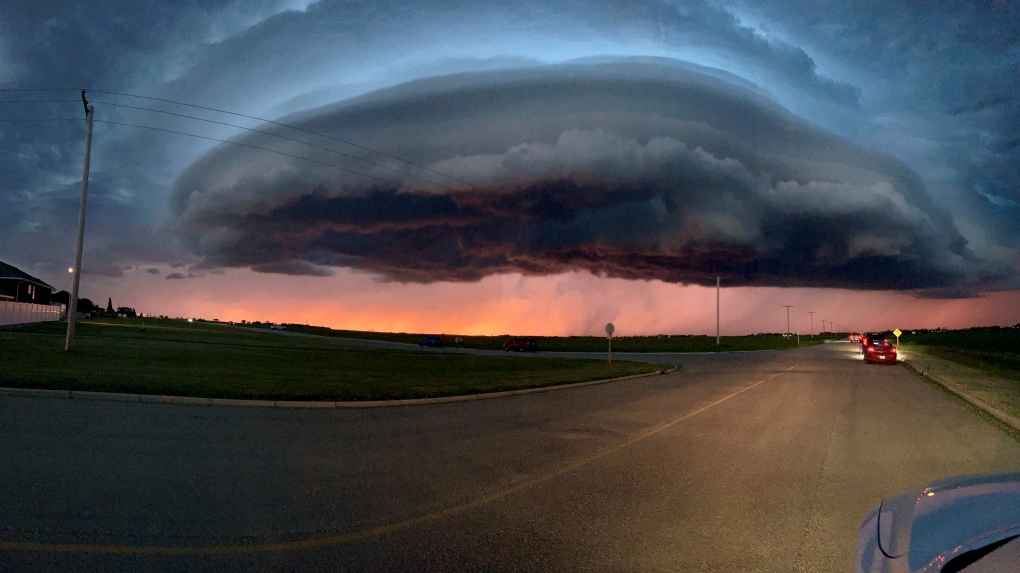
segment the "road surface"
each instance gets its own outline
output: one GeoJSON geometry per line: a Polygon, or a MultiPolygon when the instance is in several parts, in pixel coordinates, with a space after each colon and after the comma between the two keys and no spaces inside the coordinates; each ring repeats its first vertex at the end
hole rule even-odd
{"type": "Polygon", "coordinates": [[[0,396],[0,571],[61,570],[94,571],[743,571],[846,571],[851,564],[859,520],[882,497],[946,475],[1020,470],[1020,446],[899,367],[867,366],[845,342],[781,352],[681,356],[682,369],[673,374],[540,394],[450,404],[355,410],[306,410],[181,406],[0,396]]]}

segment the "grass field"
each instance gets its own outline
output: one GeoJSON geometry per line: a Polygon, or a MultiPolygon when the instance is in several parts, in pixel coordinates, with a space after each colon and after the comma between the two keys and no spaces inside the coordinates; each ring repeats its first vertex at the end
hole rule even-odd
{"type": "MultiPolygon", "coordinates": [[[[613,352],[720,352],[742,350],[767,350],[796,348],[798,344],[797,336],[787,337],[778,334],[757,336],[723,337],[717,347],[715,337],[705,336],[652,336],[614,337],[612,343],[613,352]]],[[[504,343],[512,337],[511,335],[493,336],[476,336],[435,333],[391,333],[339,330],[323,327],[296,325],[286,325],[288,331],[322,336],[386,341],[415,344],[427,334],[439,334],[446,345],[452,345],[455,337],[460,337],[465,348],[492,350],[501,350],[504,343]]],[[[607,341],[605,337],[536,337],[540,350],[566,352],[607,352],[607,341]]],[[[800,336],[800,346],[824,343],[825,339],[817,337],[800,336]]]]}
{"type": "Polygon", "coordinates": [[[1020,329],[1010,328],[978,328],[974,329],[940,332],[925,332],[916,334],[904,333],[900,338],[900,345],[904,350],[925,353],[968,366],[978,368],[993,375],[1012,380],[1020,380],[1020,329]]]}
{"type": "Polygon", "coordinates": [[[537,387],[610,378],[659,370],[663,366],[615,360],[610,366],[603,361],[548,358],[494,357],[353,347],[322,339],[280,336],[242,330],[214,324],[146,318],[142,319],[79,320],[73,353],[63,353],[64,323],[47,323],[0,331],[0,386],[228,398],[280,400],[375,400],[445,396],[537,387]]]}

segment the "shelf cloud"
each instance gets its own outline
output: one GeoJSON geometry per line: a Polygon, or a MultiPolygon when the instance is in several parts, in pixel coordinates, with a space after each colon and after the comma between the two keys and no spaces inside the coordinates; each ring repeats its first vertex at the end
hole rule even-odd
{"type": "MultiPolygon", "coordinates": [[[[387,157],[303,133],[314,148],[255,132],[214,149],[187,169],[173,187],[174,230],[206,268],[247,267],[256,271],[321,276],[345,266],[399,282],[475,281],[499,272],[543,275],[582,270],[602,276],[699,284],[724,274],[730,284],[918,291],[923,296],[948,296],[1002,287],[1012,281],[1012,274],[973,255],[949,214],[933,203],[917,174],[896,159],[855,145],[793,116],[758,92],[667,60],[578,63],[464,74],[415,81],[281,120],[313,132],[389,151],[387,157]],[[308,158],[315,162],[265,152],[252,145],[308,158]]],[[[295,139],[295,132],[276,125],[260,129],[295,139]]]]}

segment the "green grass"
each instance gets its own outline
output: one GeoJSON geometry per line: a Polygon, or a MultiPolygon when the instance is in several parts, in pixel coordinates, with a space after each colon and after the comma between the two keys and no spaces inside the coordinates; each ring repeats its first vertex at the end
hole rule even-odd
{"type": "Polygon", "coordinates": [[[662,366],[636,362],[614,361],[610,366],[603,361],[548,358],[493,357],[363,348],[342,345],[330,340],[272,335],[213,324],[148,318],[142,319],[79,320],[73,352],[63,353],[64,324],[50,323],[0,331],[0,386],[14,387],[276,400],[374,400],[448,396],[537,387],[610,378],[660,370],[662,366]]]}
{"type": "Polygon", "coordinates": [[[924,376],[913,367],[906,363],[900,363],[915,376],[949,398],[954,402],[974,415],[978,417],[987,423],[997,428],[1018,442],[1020,442],[1020,431],[993,416],[988,412],[972,404],[956,393],[934,379],[930,376],[924,376]]]}
{"type": "Polygon", "coordinates": [[[900,337],[900,345],[904,350],[925,353],[984,371],[992,375],[1012,380],[1020,380],[1020,329],[1010,328],[975,328],[975,329],[941,332],[930,332],[914,334],[906,333],[900,337]]]}
{"type": "MultiPolygon", "coordinates": [[[[797,338],[778,335],[721,337],[721,343],[718,347],[714,336],[637,336],[613,337],[612,346],[614,352],[718,352],[722,351],[792,349],[797,347],[797,338]]],[[[288,331],[324,336],[387,341],[414,344],[428,334],[439,334],[445,344],[452,345],[455,337],[461,337],[465,348],[501,350],[504,342],[510,339],[512,335],[490,336],[477,336],[437,333],[392,333],[340,330],[314,326],[289,325],[285,326],[288,331]]],[[[567,352],[604,352],[608,349],[606,337],[573,337],[536,337],[540,350],[567,352]]],[[[825,338],[801,336],[800,341],[801,346],[824,343],[825,338]]]]}

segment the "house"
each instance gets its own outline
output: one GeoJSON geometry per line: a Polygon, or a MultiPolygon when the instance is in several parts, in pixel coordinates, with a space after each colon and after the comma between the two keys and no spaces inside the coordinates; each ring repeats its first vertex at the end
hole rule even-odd
{"type": "Polygon", "coordinates": [[[51,305],[51,298],[54,287],[36,278],[13,266],[0,261],[0,301],[5,301],[46,305],[51,305]]]}

